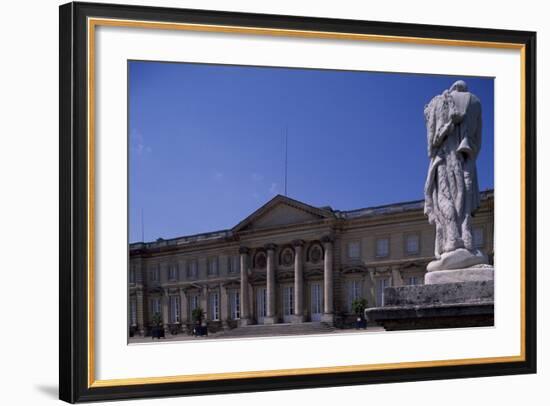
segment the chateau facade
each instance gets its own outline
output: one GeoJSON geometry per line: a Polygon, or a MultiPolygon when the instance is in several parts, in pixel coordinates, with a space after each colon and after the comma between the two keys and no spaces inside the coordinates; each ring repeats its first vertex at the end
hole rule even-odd
{"type": "MultiPolygon", "coordinates": [[[[423,284],[427,264],[433,260],[435,230],[423,213],[423,200],[348,211],[335,210],[329,207],[314,207],[279,194],[232,229],[146,243],[134,243],[129,246],[128,321],[131,335],[148,335],[155,318],[160,319],[166,332],[174,334],[189,331],[193,324],[193,310],[199,308],[203,310],[205,322],[210,332],[253,324],[323,322],[345,328],[356,319],[351,305],[355,299],[366,299],[368,308],[384,305],[384,288],[392,286],[423,284]]],[[[492,263],[494,202],[493,190],[482,192],[482,204],[472,221],[475,246],[488,255],[492,263]]]]}

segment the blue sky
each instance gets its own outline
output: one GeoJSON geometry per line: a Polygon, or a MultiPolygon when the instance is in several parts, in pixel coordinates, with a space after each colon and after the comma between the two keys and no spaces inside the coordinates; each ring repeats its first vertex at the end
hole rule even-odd
{"type": "Polygon", "coordinates": [[[336,209],[345,210],[423,198],[423,187],[428,164],[423,106],[435,95],[440,93],[458,79],[465,79],[471,91],[481,99],[483,110],[483,140],[478,169],[481,189],[492,188],[494,183],[493,121],[494,83],[492,78],[274,68],[156,62],[129,61],[129,242],[142,241],[141,212],[144,219],[144,240],[149,241],[230,228],[277,194],[284,194],[284,138],[288,128],[288,196],[315,206],[330,206],[336,209]]]}

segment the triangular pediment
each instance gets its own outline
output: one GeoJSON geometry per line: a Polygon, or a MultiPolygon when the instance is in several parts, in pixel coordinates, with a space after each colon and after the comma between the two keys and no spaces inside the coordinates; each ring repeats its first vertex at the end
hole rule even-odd
{"type": "Polygon", "coordinates": [[[238,231],[267,228],[305,223],[325,219],[333,216],[333,213],[329,210],[318,208],[281,195],[278,195],[272,199],[234,227],[232,231],[238,231]]]}

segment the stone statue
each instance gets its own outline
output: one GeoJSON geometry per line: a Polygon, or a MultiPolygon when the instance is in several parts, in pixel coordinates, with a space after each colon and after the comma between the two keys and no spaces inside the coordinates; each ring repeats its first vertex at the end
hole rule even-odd
{"type": "Polygon", "coordinates": [[[428,264],[427,272],[443,270],[462,269],[487,263],[487,257],[473,246],[471,219],[480,204],[480,197],[476,167],[476,160],[481,147],[481,104],[478,98],[468,91],[465,81],[457,81],[449,89],[434,97],[424,109],[427,131],[428,154],[430,162],[425,188],[425,204],[424,211],[430,223],[436,226],[435,249],[435,260],[428,264]]]}

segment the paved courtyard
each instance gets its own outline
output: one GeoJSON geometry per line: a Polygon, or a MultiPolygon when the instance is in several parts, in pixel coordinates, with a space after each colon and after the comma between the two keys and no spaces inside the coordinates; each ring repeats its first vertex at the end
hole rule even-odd
{"type": "Polygon", "coordinates": [[[150,336],[144,337],[133,337],[128,340],[130,344],[158,342],[197,341],[217,339],[237,339],[241,338],[278,337],[301,336],[308,335],[337,335],[360,334],[366,334],[386,331],[381,327],[375,326],[364,329],[344,329],[332,328],[329,330],[320,332],[318,331],[308,330],[298,333],[281,331],[280,327],[291,326],[289,325],[279,324],[277,330],[270,333],[268,329],[272,327],[257,325],[242,327],[230,330],[211,333],[207,336],[196,336],[184,334],[173,335],[167,334],[166,338],[154,339],[150,336]]]}

